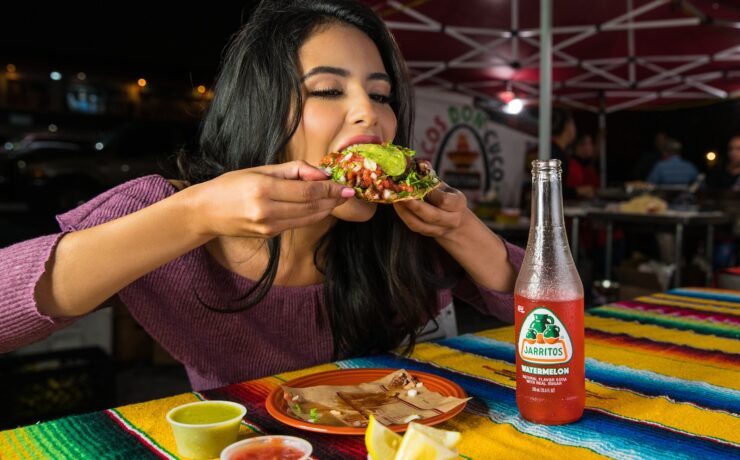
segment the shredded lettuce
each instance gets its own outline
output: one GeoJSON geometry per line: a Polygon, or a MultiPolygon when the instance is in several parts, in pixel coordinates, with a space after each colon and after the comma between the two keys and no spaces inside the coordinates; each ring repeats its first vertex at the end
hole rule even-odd
{"type": "Polygon", "coordinates": [[[433,175],[428,175],[423,177],[419,177],[416,171],[411,171],[408,175],[403,181],[406,184],[412,186],[416,189],[425,189],[430,187],[436,184],[436,179],[433,175]]]}
{"type": "Polygon", "coordinates": [[[332,172],[332,173],[331,177],[333,181],[339,182],[340,179],[344,176],[344,172],[342,168],[336,167],[332,172]]]}

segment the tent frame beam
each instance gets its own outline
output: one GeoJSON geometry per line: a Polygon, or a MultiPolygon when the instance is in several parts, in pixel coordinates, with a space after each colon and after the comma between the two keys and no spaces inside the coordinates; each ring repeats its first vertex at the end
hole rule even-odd
{"type": "MultiPolygon", "coordinates": [[[[625,0],[626,11],[601,24],[548,27],[549,37],[571,35],[551,45],[549,54],[558,60],[549,59],[550,68],[578,68],[584,72],[551,86],[560,91],[569,88],[598,91],[594,93],[587,91],[559,95],[556,99],[560,102],[586,110],[599,112],[600,107],[580,102],[589,99],[588,93],[602,95],[608,99],[631,98],[627,101],[618,102],[614,107],[625,109],[660,97],[685,98],[713,98],[722,99],[734,96],[710,83],[721,78],[729,78],[730,72],[712,72],[689,75],[688,72],[714,61],[740,61],[740,44],[714,53],[699,55],[638,55],[635,31],[682,27],[693,27],[705,25],[740,28],[740,22],[710,20],[688,0],[653,0],[635,8],[635,0],[625,0]],[[603,31],[626,33],[627,56],[580,60],[563,50],[603,31]],[[676,3],[689,17],[638,20],[639,16],[670,3],[676,3]],[[638,80],[638,68],[654,73],[638,80]],[[661,63],[678,63],[674,68],[664,67],[661,63]],[[626,65],[626,73],[615,72],[626,65]]],[[[483,28],[442,24],[417,10],[396,0],[389,0],[388,5],[405,15],[409,20],[386,22],[391,29],[421,32],[441,33],[467,46],[470,50],[447,61],[408,61],[409,65],[415,72],[412,80],[414,84],[426,82],[480,97],[492,98],[491,94],[478,90],[500,88],[506,81],[476,81],[454,84],[438,76],[449,69],[477,69],[526,66],[540,59],[542,28],[519,29],[520,0],[511,0],[510,29],[483,28]],[[538,51],[521,60],[521,44],[533,47],[538,51]],[[494,51],[506,43],[510,48],[510,56],[505,57],[494,51]],[[483,54],[487,58],[475,60],[483,54]],[[494,37],[487,41],[483,37],[494,37]]],[[[521,82],[510,81],[511,86],[530,95],[541,96],[538,87],[521,82]]]]}

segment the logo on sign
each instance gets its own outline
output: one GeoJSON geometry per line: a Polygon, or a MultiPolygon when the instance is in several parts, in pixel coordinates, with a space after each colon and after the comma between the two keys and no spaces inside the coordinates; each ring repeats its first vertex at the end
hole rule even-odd
{"type": "Polygon", "coordinates": [[[556,364],[563,364],[569,362],[572,356],[572,344],[567,329],[554,312],[544,307],[538,307],[531,311],[523,321],[519,334],[517,349],[522,360],[529,363],[549,365],[556,364]]]}
{"type": "Polygon", "coordinates": [[[484,181],[483,172],[487,172],[482,154],[483,146],[475,131],[465,126],[457,126],[449,132],[441,146],[437,159],[437,165],[436,170],[440,172],[444,181],[453,187],[462,190],[479,190],[487,188],[488,180],[487,173],[484,181]]]}

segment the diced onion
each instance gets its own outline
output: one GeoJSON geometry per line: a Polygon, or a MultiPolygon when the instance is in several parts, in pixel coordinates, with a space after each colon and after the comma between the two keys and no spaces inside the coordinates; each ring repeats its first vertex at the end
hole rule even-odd
{"type": "Polygon", "coordinates": [[[377,167],[377,163],[374,161],[367,158],[365,158],[363,163],[365,168],[374,171],[377,167]]]}

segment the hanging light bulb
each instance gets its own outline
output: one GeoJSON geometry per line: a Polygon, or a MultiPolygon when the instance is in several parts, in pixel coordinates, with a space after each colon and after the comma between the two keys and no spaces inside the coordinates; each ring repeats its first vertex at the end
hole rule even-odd
{"type": "Polygon", "coordinates": [[[521,113],[524,105],[523,101],[517,97],[515,92],[512,89],[512,84],[510,80],[506,82],[506,90],[498,93],[498,97],[504,104],[501,110],[505,113],[515,115],[521,113]]]}
{"type": "Polygon", "coordinates": [[[511,99],[508,103],[504,105],[503,110],[505,113],[515,115],[520,114],[523,109],[524,104],[522,100],[516,97],[511,99]]]}

